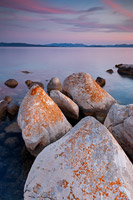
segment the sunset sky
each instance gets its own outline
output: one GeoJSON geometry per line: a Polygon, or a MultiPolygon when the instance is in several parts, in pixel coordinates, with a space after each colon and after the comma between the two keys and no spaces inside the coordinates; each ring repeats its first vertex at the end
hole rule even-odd
{"type": "Polygon", "coordinates": [[[22,42],[38,44],[46,44],[56,42],[56,43],[69,42],[73,43],[96,44],[115,44],[126,43],[128,44],[133,43],[133,0],[0,0],[0,42],[22,42]]]}

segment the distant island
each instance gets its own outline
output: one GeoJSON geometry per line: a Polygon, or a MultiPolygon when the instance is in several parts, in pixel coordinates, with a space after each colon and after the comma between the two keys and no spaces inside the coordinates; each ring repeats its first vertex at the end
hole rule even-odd
{"type": "Polygon", "coordinates": [[[133,47],[133,44],[123,44],[107,45],[87,45],[78,43],[72,44],[74,43],[55,43],[40,45],[42,44],[36,44],[20,43],[8,43],[0,42],[0,47],[114,47],[118,48],[123,47],[128,48],[126,47],[131,48],[133,47]]]}

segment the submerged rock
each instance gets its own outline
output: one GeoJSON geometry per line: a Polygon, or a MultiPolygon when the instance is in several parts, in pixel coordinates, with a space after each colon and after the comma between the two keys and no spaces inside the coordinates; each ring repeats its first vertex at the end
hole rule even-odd
{"type": "Polygon", "coordinates": [[[133,104],[127,105],[122,105],[114,104],[109,111],[109,112],[105,120],[104,124],[109,130],[113,135],[118,142],[129,157],[132,161],[133,163],[133,104]]]}
{"type": "Polygon", "coordinates": [[[100,121],[103,121],[107,114],[111,106],[116,102],[114,98],[111,96],[99,86],[89,74],[85,73],[74,73],[65,79],[63,83],[63,92],[68,96],[72,98],[75,103],[77,103],[77,104],[85,115],[93,115],[97,117],[100,121]]]}
{"type": "Polygon", "coordinates": [[[106,80],[100,77],[97,77],[96,82],[102,87],[105,85],[106,81],[106,80]]]}
{"type": "Polygon", "coordinates": [[[5,132],[7,133],[11,133],[9,132],[13,133],[17,133],[21,132],[21,129],[19,127],[17,122],[14,122],[12,123],[8,126],[5,128],[5,132]]]}
{"type": "Polygon", "coordinates": [[[49,199],[55,199],[59,200],[66,199],[75,199],[80,200],[84,199],[89,200],[95,199],[100,200],[129,199],[131,200],[133,195],[132,185],[133,167],[131,163],[119,145],[108,130],[100,123],[92,117],[87,117],[83,119],[72,129],[64,136],[59,140],[45,148],[38,156],[33,164],[28,176],[27,180],[25,184],[24,193],[24,199],[27,200],[40,199],[38,200],[49,199]]]}
{"type": "Polygon", "coordinates": [[[65,116],[76,119],[80,118],[79,117],[79,108],[77,104],[73,102],[70,98],[61,93],[59,90],[53,90],[51,91],[50,92],[50,96],[59,107],[61,109],[65,116]]]}
{"type": "Polygon", "coordinates": [[[27,148],[32,155],[36,156],[44,147],[60,138],[61,137],[67,132],[71,129],[71,126],[59,108],[55,103],[46,93],[42,88],[36,85],[32,87],[23,100],[19,110],[18,117],[18,124],[22,131],[22,135],[25,142],[25,144],[27,148]]]}
{"type": "Polygon", "coordinates": [[[8,79],[5,83],[5,85],[11,88],[15,88],[18,84],[18,82],[14,79],[8,79]]]}
{"type": "Polygon", "coordinates": [[[107,69],[109,70],[107,70],[105,71],[111,74],[115,72],[111,69],[107,69]]]}
{"type": "Polygon", "coordinates": [[[128,75],[133,76],[133,63],[132,65],[130,64],[122,64],[118,67],[118,71],[117,72],[122,75],[128,75]]]}
{"type": "Polygon", "coordinates": [[[62,86],[60,81],[58,77],[53,77],[49,82],[47,86],[47,91],[50,92],[52,90],[57,90],[62,91],[62,86]]]}
{"type": "Polygon", "coordinates": [[[8,102],[4,100],[1,100],[0,103],[0,121],[1,121],[5,120],[7,113],[8,102]]]}
{"type": "Polygon", "coordinates": [[[7,110],[8,114],[14,117],[17,115],[19,108],[19,106],[15,103],[11,103],[10,105],[9,103],[7,110]]]}
{"type": "Polygon", "coordinates": [[[9,96],[5,96],[4,100],[9,104],[10,104],[10,103],[12,100],[13,99],[9,96]]]}
{"type": "Polygon", "coordinates": [[[27,74],[31,73],[31,72],[24,70],[26,71],[20,71],[23,73],[27,74]]]}

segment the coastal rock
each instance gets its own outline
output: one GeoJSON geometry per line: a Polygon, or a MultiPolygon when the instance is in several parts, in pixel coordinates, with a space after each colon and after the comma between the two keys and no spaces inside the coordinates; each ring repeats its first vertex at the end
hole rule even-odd
{"type": "Polygon", "coordinates": [[[23,73],[27,74],[31,73],[31,72],[24,70],[26,71],[20,71],[23,73]]]}
{"type": "Polygon", "coordinates": [[[7,110],[8,114],[14,117],[17,115],[19,108],[20,107],[16,104],[14,103],[10,103],[12,104],[9,104],[7,110]]]}
{"type": "Polygon", "coordinates": [[[40,199],[38,200],[49,199],[56,199],[58,200],[67,199],[84,200],[82,199],[90,200],[95,199],[100,200],[129,199],[131,200],[133,196],[132,183],[133,171],[133,167],[131,163],[119,145],[108,130],[100,123],[92,117],[87,117],[82,119],[78,124],[59,140],[45,148],[38,156],[33,164],[28,176],[27,180],[25,184],[24,193],[24,199],[27,200],[40,199]]]}
{"type": "Polygon", "coordinates": [[[5,85],[11,88],[15,88],[18,84],[18,82],[14,79],[8,79],[5,83],[5,85]]]}
{"type": "Polygon", "coordinates": [[[115,67],[118,68],[122,66],[124,64],[116,64],[115,67]]]}
{"type": "Polygon", "coordinates": [[[49,82],[47,86],[47,91],[50,92],[52,90],[57,90],[62,91],[62,86],[60,81],[58,77],[53,77],[49,82]]]}
{"type": "Polygon", "coordinates": [[[29,89],[34,85],[38,85],[43,88],[44,88],[44,84],[40,82],[30,81],[32,80],[29,80],[25,81],[25,83],[29,89]]]}
{"type": "Polygon", "coordinates": [[[13,99],[9,96],[5,96],[4,100],[9,104],[10,104],[10,103],[12,100],[13,99]]]}
{"type": "Polygon", "coordinates": [[[18,124],[22,131],[22,135],[25,142],[25,144],[27,148],[32,155],[36,156],[44,147],[60,138],[61,137],[67,132],[71,129],[71,126],[59,108],[55,103],[46,93],[42,88],[37,85],[36,85],[32,87],[23,100],[20,107],[18,115],[18,124]]]}
{"type": "Polygon", "coordinates": [[[7,112],[8,102],[4,100],[1,100],[0,103],[0,121],[1,121],[5,120],[7,112]]]}
{"type": "Polygon", "coordinates": [[[80,118],[79,117],[79,108],[77,104],[73,102],[70,98],[61,93],[59,90],[53,90],[51,91],[50,92],[50,96],[59,107],[61,109],[65,116],[76,119],[80,118]]]}
{"type": "Polygon", "coordinates": [[[112,134],[123,149],[132,161],[133,161],[133,104],[126,105],[122,105],[114,104],[109,111],[109,112],[105,120],[104,124],[109,130],[112,134]]]}
{"type": "Polygon", "coordinates": [[[102,87],[105,85],[106,81],[106,80],[100,77],[97,77],[96,82],[102,87]]]}
{"type": "Polygon", "coordinates": [[[111,69],[107,69],[109,70],[107,70],[105,71],[111,74],[115,72],[111,69]]]}
{"type": "Polygon", "coordinates": [[[72,98],[73,100],[80,108],[85,115],[92,115],[94,116],[101,121],[103,121],[107,114],[111,106],[116,102],[114,98],[112,97],[97,84],[91,76],[87,73],[74,73],[65,79],[63,83],[63,92],[68,96],[72,98]]]}
{"type": "Polygon", "coordinates": [[[129,75],[133,76],[133,63],[132,65],[130,64],[121,64],[118,68],[117,72],[122,75],[129,75]]]}

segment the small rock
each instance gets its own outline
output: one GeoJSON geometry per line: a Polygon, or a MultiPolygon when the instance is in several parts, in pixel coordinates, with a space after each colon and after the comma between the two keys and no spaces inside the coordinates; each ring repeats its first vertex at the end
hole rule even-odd
{"type": "Polygon", "coordinates": [[[97,77],[96,82],[102,87],[105,85],[106,81],[106,80],[100,77],[97,77]]]}
{"type": "Polygon", "coordinates": [[[34,85],[38,85],[43,88],[44,88],[44,84],[40,82],[36,82],[29,80],[25,81],[25,82],[29,89],[34,85]]]}
{"type": "Polygon", "coordinates": [[[118,68],[122,66],[124,64],[122,64],[115,65],[116,68],[118,68]]]}
{"type": "Polygon", "coordinates": [[[17,137],[10,137],[6,139],[4,143],[8,148],[15,148],[17,145],[18,147],[19,141],[17,137]]]}
{"type": "Polygon", "coordinates": [[[107,70],[105,71],[111,74],[115,72],[111,69],[107,69],[109,70],[107,70]]]}
{"type": "Polygon", "coordinates": [[[14,133],[18,133],[22,131],[21,130],[19,127],[17,122],[13,122],[13,123],[9,125],[9,126],[5,128],[6,133],[10,133],[10,132],[14,133]]]}
{"type": "Polygon", "coordinates": [[[23,73],[28,74],[32,72],[26,71],[20,71],[23,73]]]}
{"type": "Polygon", "coordinates": [[[4,100],[9,104],[11,102],[12,98],[9,96],[5,96],[4,100]]]}
{"type": "Polygon", "coordinates": [[[0,103],[0,121],[1,121],[5,120],[7,112],[8,102],[4,100],[1,100],[0,103]]]}
{"type": "Polygon", "coordinates": [[[75,103],[68,97],[63,94],[58,90],[54,90],[50,91],[50,96],[59,107],[61,109],[65,116],[66,116],[70,118],[78,119],[79,117],[79,108],[77,104],[75,103]]]}
{"type": "Polygon", "coordinates": [[[47,91],[50,92],[52,90],[57,90],[62,91],[62,86],[60,81],[58,77],[53,77],[49,82],[47,86],[47,91]]]}
{"type": "Polygon", "coordinates": [[[17,115],[19,108],[19,106],[13,103],[14,104],[9,104],[7,110],[8,114],[14,117],[17,115]]]}
{"type": "Polygon", "coordinates": [[[4,84],[9,87],[11,88],[15,88],[18,84],[18,82],[14,79],[8,79],[4,84]]]}

